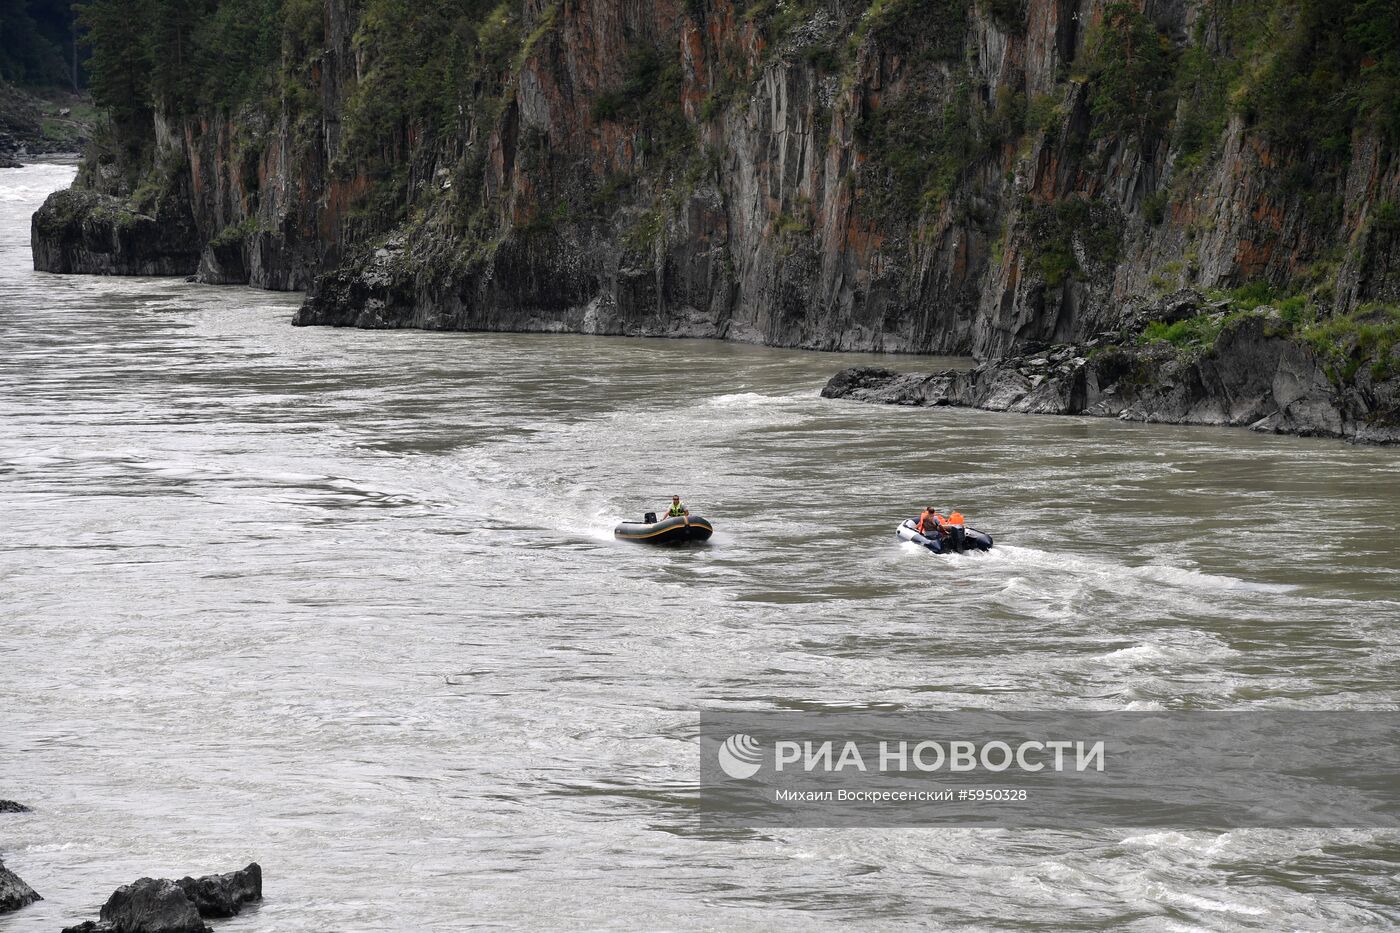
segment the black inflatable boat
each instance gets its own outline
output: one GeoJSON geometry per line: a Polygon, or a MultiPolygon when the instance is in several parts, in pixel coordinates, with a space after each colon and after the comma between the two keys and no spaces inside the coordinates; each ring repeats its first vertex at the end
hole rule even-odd
{"type": "MultiPolygon", "coordinates": [[[[926,548],[936,554],[940,554],[950,551],[951,543],[948,547],[936,537],[926,537],[917,531],[917,522],[911,519],[904,522],[897,528],[896,534],[901,540],[911,542],[926,548]]],[[[964,551],[988,551],[994,546],[991,536],[970,527],[964,530],[964,551]]]]}
{"type": "Polygon", "coordinates": [[[690,516],[667,517],[657,521],[653,512],[647,514],[647,520],[640,522],[623,522],[616,527],[614,533],[617,539],[653,544],[679,544],[707,541],[713,533],[712,525],[704,517],[690,516]]]}

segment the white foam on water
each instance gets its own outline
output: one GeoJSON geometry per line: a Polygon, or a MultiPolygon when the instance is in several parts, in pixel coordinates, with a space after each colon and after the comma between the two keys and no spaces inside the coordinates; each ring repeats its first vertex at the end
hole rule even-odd
{"type": "Polygon", "coordinates": [[[1120,666],[1145,666],[1189,663],[1194,664],[1213,661],[1220,661],[1238,654],[1238,652],[1197,632],[1197,644],[1189,646],[1157,644],[1142,644],[1109,652],[1095,659],[1101,663],[1120,666]]]}
{"type": "Polygon", "coordinates": [[[1096,556],[1079,553],[1050,551],[1032,547],[997,544],[989,553],[954,556],[992,562],[1016,570],[1032,572],[1038,577],[1070,576],[1090,579],[1104,583],[1110,589],[1121,588],[1127,580],[1129,585],[1158,584],[1189,590],[1194,593],[1204,591],[1227,592],[1287,593],[1298,589],[1293,585],[1255,583],[1227,576],[1207,573],[1187,568],[1159,564],[1131,565],[1096,556]]]}
{"type": "Polygon", "coordinates": [[[1185,568],[1163,565],[1146,565],[1130,571],[1140,579],[1196,590],[1206,589],[1224,592],[1235,591],[1282,594],[1297,591],[1296,585],[1259,583],[1185,568]]]}
{"type": "Polygon", "coordinates": [[[1162,903],[1185,909],[1203,911],[1210,913],[1222,913],[1258,917],[1267,915],[1265,907],[1253,905],[1239,900],[1228,900],[1218,897],[1208,897],[1181,890],[1174,890],[1157,885],[1155,899],[1162,903]]]}
{"type": "Polygon", "coordinates": [[[705,404],[711,407],[726,408],[749,408],[766,406],[785,401],[784,397],[768,395],[752,392],[740,392],[712,397],[705,404]]]}

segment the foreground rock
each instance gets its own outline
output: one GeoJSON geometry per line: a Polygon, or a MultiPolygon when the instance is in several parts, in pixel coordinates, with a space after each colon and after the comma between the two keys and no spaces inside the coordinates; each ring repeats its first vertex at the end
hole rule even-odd
{"type": "Polygon", "coordinates": [[[961,406],[1033,414],[1084,415],[1173,424],[1244,426],[1263,432],[1348,439],[1359,443],[1398,444],[1400,435],[1400,361],[1389,359],[1339,368],[1285,328],[1276,314],[1267,309],[1226,323],[1210,347],[1187,353],[1166,343],[1095,340],[1083,344],[1055,346],[1039,353],[990,361],[970,371],[903,374],[884,369],[856,368],[837,373],[822,391],[823,397],[912,406],[961,406]]]}
{"type": "Polygon", "coordinates": [[[262,877],[260,865],[252,863],[243,870],[197,878],[185,877],[176,882],[187,898],[196,908],[200,916],[206,918],[225,918],[237,915],[244,904],[262,899],[262,877]]]}
{"type": "Polygon", "coordinates": [[[0,860],[0,914],[9,913],[42,899],[32,888],[10,870],[0,860]]]}
{"type": "Polygon", "coordinates": [[[260,865],[252,863],[243,870],[198,878],[187,877],[178,880],[144,878],[116,890],[101,910],[99,921],[89,921],[65,929],[63,933],[207,933],[210,928],[202,921],[206,918],[225,918],[237,915],[245,904],[262,899],[262,879],[260,865]]]}
{"type": "MultiPolygon", "coordinates": [[[[0,914],[14,911],[42,899],[32,888],[0,862],[0,914]]],[[[10,800],[0,800],[0,813],[17,813],[30,812],[28,807],[10,800]]]]}
{"type": "Polygon", "coordinates": [[[189,275],[195,273],[201,255],[189,219],[174,209],[141,214],[119,198],[90,190],[73,188],[53,193],[33,217],[30,234],[36,271],[109,275],[189,275]]]}

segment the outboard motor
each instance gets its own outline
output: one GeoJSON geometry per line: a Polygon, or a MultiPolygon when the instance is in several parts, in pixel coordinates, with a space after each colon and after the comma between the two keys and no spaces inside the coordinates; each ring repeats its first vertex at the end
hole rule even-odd
{"type": "Polygon", "coordinates": [[[657,516],[655,512],[646,512],[644,516],[644,522],[647,524],[655,524],[657,521],[657,516]]]}

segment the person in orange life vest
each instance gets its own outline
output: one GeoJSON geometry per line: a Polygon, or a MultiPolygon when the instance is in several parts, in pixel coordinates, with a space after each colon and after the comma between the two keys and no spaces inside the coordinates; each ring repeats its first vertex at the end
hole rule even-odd
{"type": "Polygon", "coordinates": [[[946,535],[951,539],[951,543],[954,550],[961,552],[965,549],[965,520],[963,514],[953,509],[942,527],[946,535]]]}
{"type": "Polygon", "coordinates": [[[931,538],[940,535],[943,518],[935,512],[932,506],[928,506],[921,514],[916,527],[917,533],[931,538]]]}

